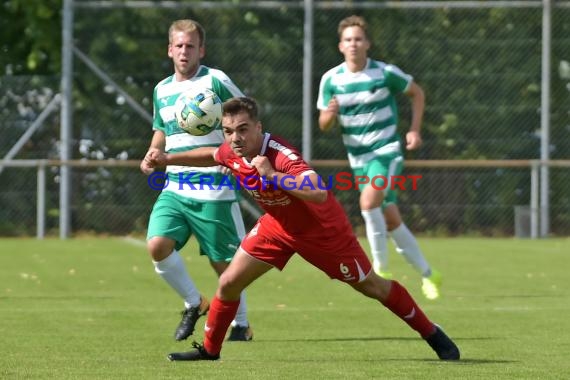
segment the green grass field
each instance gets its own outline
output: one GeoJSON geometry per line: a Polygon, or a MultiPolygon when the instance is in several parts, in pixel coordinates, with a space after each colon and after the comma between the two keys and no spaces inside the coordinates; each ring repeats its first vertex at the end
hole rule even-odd
{"type": "MultiPolygon", "coordinates": [[[[430,303],[421,296],[418,275],[395,252],[391,257],[394,274],[410,291],[431,318],[442,325],[461,347],[463,360],[456,363],[439,362],[432,350],[409,328],[374,300],[366,299],[339,282],[332,281],[296,256],[283,272],[271,271],[248,289],[250,319],[255,333],[254,342],[232,342],[225,345],[220,362],[174,363],[166,361],[167,352],[189,349],[190,342],[176,343],[172,337],[183,304],[154,272],[143,244],[118,238],[64,240],[0,239],[0,379],[203,379],[451,379],[567,379],[570,373],[568,358],[570,354],[570,240],[456,239],[421,239],[427,257],[444,275],[443,299],[430,303]]],[[[215,289],[215,277],[206,260],[195,253],[195,246],[192,242],[183,252],[190,272],[205,295],[211,296],[215,289]]],[[[201,319],[196,337],[202,340],[201,319]]]]}

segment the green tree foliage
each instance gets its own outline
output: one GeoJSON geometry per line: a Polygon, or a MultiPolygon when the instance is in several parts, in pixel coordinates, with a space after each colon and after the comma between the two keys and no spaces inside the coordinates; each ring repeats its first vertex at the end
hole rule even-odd
{"type": "Polygon", "coordinates": [[[34,73],[35,74],[52,74],[59,73],[61,57],[61,25],[60,18],[61,0],[3,0],[0,10],[0,37],[1,44],[0,65],[3,69],[3,74],[12,74],[17,75],[34,73]]]}

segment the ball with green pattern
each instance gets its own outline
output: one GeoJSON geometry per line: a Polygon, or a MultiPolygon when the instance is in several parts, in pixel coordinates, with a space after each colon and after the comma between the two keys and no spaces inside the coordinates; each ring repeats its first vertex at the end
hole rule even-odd
{"type": "Polygon", "coordinates": [[[201,89],[199,90],[190,90],[180,94],[175,104],[175,112],[177,121],[180,128],[190,134],[196,136],[205,136],[221,126],[222,112],[222,102],[216,93],[208,89],[201,89]]]}

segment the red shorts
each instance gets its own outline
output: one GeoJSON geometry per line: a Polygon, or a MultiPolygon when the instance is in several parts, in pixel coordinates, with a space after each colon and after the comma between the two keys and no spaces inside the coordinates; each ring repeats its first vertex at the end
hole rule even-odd
{"type": "Polygon", "coordinates": [[[297,253],[307,261],[327,274],[330,278],[339,280],[348,283],[356,283],[362,281],[368,275],[372,268],[369,259],[357,240],[351,229],[344,229],[340,231],[321,231],[317,234],[298,234],[292,235],[284,231],[279,224],[270,216],[264,215],[242,241],[241,248],[250,255],[275,267],[282,270],[293,254],[297,253]]]}

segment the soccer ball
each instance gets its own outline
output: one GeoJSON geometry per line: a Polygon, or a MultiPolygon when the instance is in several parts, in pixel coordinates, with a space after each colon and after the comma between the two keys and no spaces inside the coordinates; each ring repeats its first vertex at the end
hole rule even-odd
{"type": "Polygon", "coordinates": [[[180,128],[190,134],[196,136],[203,136],[210,133],[221,125],[222,113],[222,102],[216,93],[208,89],[192,89],[180,94],[175,103],[175,114],[177,122],[180,128]]]}

